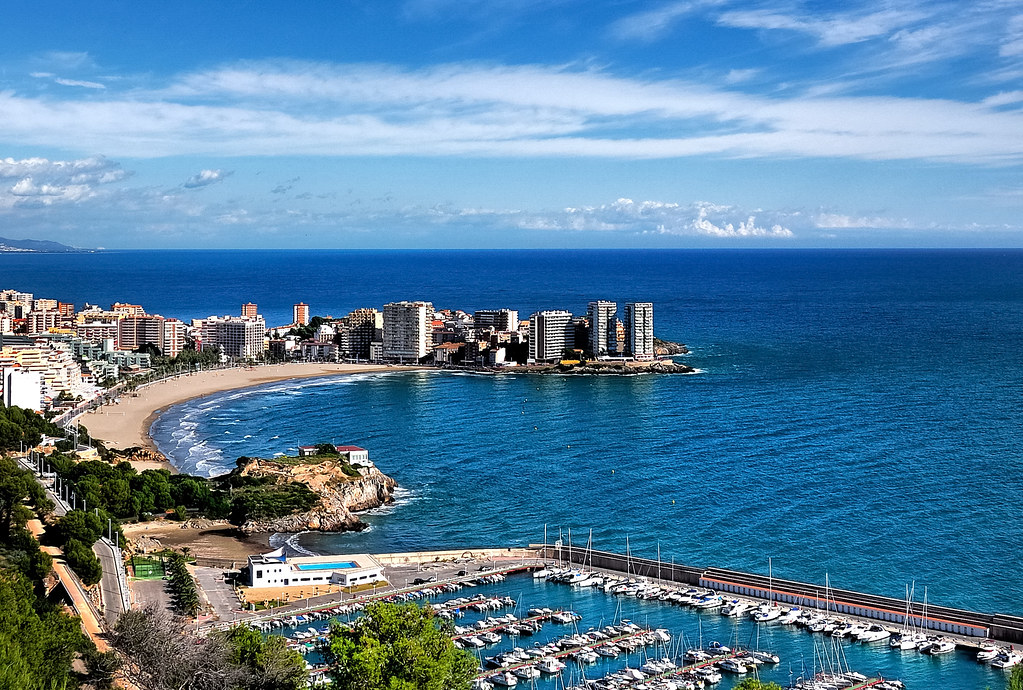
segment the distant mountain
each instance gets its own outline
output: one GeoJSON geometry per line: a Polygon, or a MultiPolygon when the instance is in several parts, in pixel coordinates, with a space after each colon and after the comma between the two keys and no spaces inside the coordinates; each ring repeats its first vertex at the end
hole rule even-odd
{"type": "Polygon", "coordinates": [[[57,242],[45,240],[34,240],[28,239],[20,240],[16,240],[0,237],[0,253],[7,252],[14,252],[23,253],[27,252],[38,253],[61,253],[90,251],[65,245],[57,242]]]}

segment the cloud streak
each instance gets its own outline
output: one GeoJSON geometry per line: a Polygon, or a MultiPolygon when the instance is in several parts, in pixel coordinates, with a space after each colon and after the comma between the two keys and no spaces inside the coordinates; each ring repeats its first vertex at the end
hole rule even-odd
{"type": "Polygon", "coordinates": [[[974,164],[1005,164],[1023,159],[1023,115],[981,102],[886,96],[862,97],[797,96],[769,97],[679,80],[628,78],[597,70],[545,65],[498,66],[467,63],[412,70],[380,65],[278,62],[244,63],[177,77],[161,89],[125,94],[91,93],[89,99],[34,97],[0,92],[0,141],[106,152],[123,157],[156,157],[189,154],[239,156],[258,155],[359,156],[598,157],[633,159],[701,156],[742,157],[830,157],[867,160],[927,160],[974,164]]]}

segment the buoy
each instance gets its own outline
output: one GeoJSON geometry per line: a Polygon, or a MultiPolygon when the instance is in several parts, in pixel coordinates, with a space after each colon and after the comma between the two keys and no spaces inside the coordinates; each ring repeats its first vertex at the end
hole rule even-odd
{"type": "Polygon", "coordinates": [[[534,430],[537,430],[537,426],[534,426],[534,430]]]}
{"type": "Polygon", "coordinates": [[[671,503],[672,503],[673,506],[675,504],[675,500],[673,499],[671,503]]]}
{"type": "Polygon", "coordinates": [[[612,471],[612,474],[616,473],[615,472],[614,468],[612,471]]]}

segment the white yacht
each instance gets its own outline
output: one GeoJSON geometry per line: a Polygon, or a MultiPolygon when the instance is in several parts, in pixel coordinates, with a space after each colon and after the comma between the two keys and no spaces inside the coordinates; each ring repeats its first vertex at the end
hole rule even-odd
{"type": "Polygon", "coordinates": [[[870,625],[859,633],[857,637],[858,640],[865,643],[877,642],[891,637],[891,632],[883,625],[875,623],[870,625]]]}
{"type": "Polygon", "coordinates": [[[722,661],[718,662],[718,666],[721,670],[737,674],[746,674],[748,670],[747,666],[735,658],[730,658],[722,661]]]}

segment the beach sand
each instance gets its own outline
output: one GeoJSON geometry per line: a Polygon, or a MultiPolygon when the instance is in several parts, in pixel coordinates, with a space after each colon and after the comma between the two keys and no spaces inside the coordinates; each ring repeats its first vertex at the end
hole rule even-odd
{"type": "MultiPolygon", "coordinates": [[[[239,389],[285,380],[390,370],[396,369],[387,365],[302,363],[293,363],[201,372],[163,380],[122,396],[119,402],[105,405],[82,416],[78,422],[87,428],[92,437],[102,441],[108,447],[121,450],[132,447],[144,448],[161,457],[149,434],[152,424],[161,413],[173,405],[192,399],[223,391],[239,389]]],[[[133,461],[133,466],[139,471],[160,468],[174,470],[164,458],[157,462],[133,461]]]]}
{"type": "Polygon", "coordinates": [[[214,524],[200,528],[183,527],[181,523],[163,520],[155,520],[147,523],[126,524],[122,528],[126,538],[134,542],[145,543],[148,551],[155,547],[154,543],[148,540],[158,540],[161,546],[179,551],[188,546],[190,556],[231,560],[243,565],[249,555],[270,552],[269,540],[271,535],[267,533],[247,535],[227,524],[214,524]]]}

